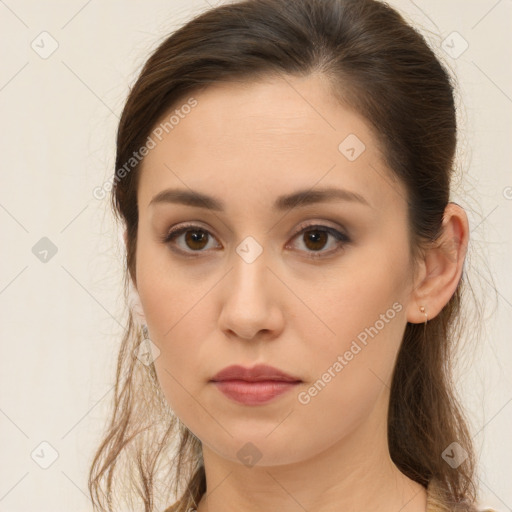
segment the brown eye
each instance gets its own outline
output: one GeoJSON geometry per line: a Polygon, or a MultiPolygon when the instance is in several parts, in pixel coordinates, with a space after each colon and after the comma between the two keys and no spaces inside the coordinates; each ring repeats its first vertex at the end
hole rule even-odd
{"type": "Polygon", "coordinates": [[[187,230],[185,233],[185,242],[189,248],[196,250],[201,250],[206,246],[207,240],[207,233],[202,230],[187,230]]]}
{"type": "Polygon", "coordinates": [[[208,231],[197,226],[191,225],[186,225],[170,231],[163,240],[164,243],[174,246],[176,246],[176,250],[184,253],[205,252],[205,247],[206,249],[211,238],[213,239],[208,231]],[[181,238],[184,240],[180,244],[176,243],[181,238]]]}
{"type": "MultiPolygon", "coordinates": [[[[344,245],[350,242],[349,237],[343,233],[329,226],[317,225],[308,225],[295,235],[294,239],[298,239],[302,244],[304,248],[300,248],[300,252],[305,252],[308,258],[319,258],[330,255],[336,252],[344,245]],[[324,250],[324,248],[329,246],[330,239],[332,239],[331,250],[324,250]]],[[[185,225],[172,230],[161,240],[165,243],[169,245],[171,249],[179,253],[190,256],[199,256],[200,253],[209,251],[209,242],[215,240],[210,232],[197,225],[185,225]]],[[[221,248],[218,244],[216,248],[221,248]]]]}
{"type": "Polygon", "coordinates": [[[313,230],[303,231],[303,239],[307,248],[311,250],[316,251],[321,250],[326,244],[329,238],[329,234],[324,231],[318,230],[313,230]]]}
{"type": "Polygon", "coordinates": [[[311,258],[320,258],[327,255],[330,255],[338,250],[344,245],[350,242],[349,237],[336,229],[327,226],[317,225],[308,225],[298,232],[295,238],[298,238],[302,243],[305,248],[300,250],[307,253],[307,256],[311,258]],[[323,250],[329,243],[329,237],[334,239],[331,245],[331,250],[323,250]]]}

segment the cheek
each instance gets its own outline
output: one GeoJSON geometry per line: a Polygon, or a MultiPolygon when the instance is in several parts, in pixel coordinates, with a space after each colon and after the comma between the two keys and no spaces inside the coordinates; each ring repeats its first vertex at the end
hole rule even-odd
{"type": "Polygon", "coordinates": [[[206,320],[208,301],[203,299],[207,292],[204,286],[192,287],[189,280],[175,278],[171,279],[161,279],[142,281],[139,284],[139,292],[152,340],[161,352],[159,362],[166,365],[169,369],[182,368],[186,364],[189,368],[191,361],[198,359],[200,343],[208,338],[206,334],[207,328],[211,332],[212,324],[206,325],[206,320]]]}
{"type": "Polygon", "coordinates": [[[216,281],[192,277],[191,273],[172,269],[169,263],[169,255],[163,250],[140,249],[137,259],[137,279],[139,296],[150,331],[151,340],[160,352],[154,363],[161,388],[170,406],[179,417],[187,417],[193,409],[193,397],[199,393],[206,380],[204,352],[212,335],[212,303],[209,294],[216,281]]]}
{"type": "Polygon", "coordinates": [[[158,380],[163,393],[169,405],[176,415],[181,418],[188,424],[198,413],[196,400],[207,380],[205,359],[203,353],[211,333],[211,324],[207,326],[204,320],[208,303],[200,301],[204,293],[190,293],[190,283],[186,295],[175,280],[172,288],[167,287],[165,282],[161,281],[153,287],[144,304],[147,311],[146,317],[151,330],[151,339],[160,352],[154,363],[158,380]]]}
{"type": "MultiPolygon", "coordinates": [[[[307,345],[303,348],[311,354],[314,365],[310,372],[311,380],[329,381],[329,388],[348,388],[350,393],[355,390],[354,400],[368,392],[375,383],[380,389],[384,383],[389,384],[395,361],[406,324],[404,274],[403,270],[407,262],[394,259],[386,262],[382,257],[378,265],[370,254],[367,258],[359,257],[357,265],[347,265],[346,269],[323,273],[321,290],[305,282],[297,294],[308,298],[307,303],[315,317],[306,311],[297,317],[301,323],[295,327],[307,345]],[[333,373],[336,377],[330,378],[333,373]]],[[[346,406],[346,391],[338,397],[346,406]]]]}
{"type": "Polygon", "coordinates": [[[309,313],[301,304],[296,307],[303,309],[303,314],[297,316],[298,320],[303,322],[301,328],[312,334],[305,338],[322,344],[323,353],[333,351],[347,350],[350,342],[358,337],[363,341],[368,330],[376,326],[379,339],[401,340],[400,334],[404,324],[405,301],[407,296],[403,269],[407,266],[407,261],[389,257],[387,261],[382,255],[377,260],[374,256],[375,250],[366,254],[359,253],[356,258],[348,260],[338,267],[325,270],[320,274],[312,273],[311,280],[300,280],[300,288],[296,284],[297,295],[305,298],[309,313]],[[313,336],[316,328],[317,335],[313,336]]]}
{"type": "Polygon", "coordinates": [[[354,269],[347,277],[326,279],[325,283],[337,283],[322,287],[322,293],[311,296],[307,303],[330,329],[324,328],[322,323],[313,318],[312,322],[316,328],[304,319],[303,325],[297,327],[309,343],[307,360],[312,362],[308,373],[310,380],[298,398],[301,422],[307,432],[320,428],[333,440],[354,431],[371,412],[389,388],[396,358],[406,323],[404,300],[401,287],[397,285],[391,273],[381,269],[371,270],[367,266],[364,273],[354,269]]]}
{"type": "Polygon", "coordinates": [[[176,326],[185,318],[187,311],[192,307],[194,300],[198,300],[200,284],[192,282],[187,274],[172,266],[168,250],[161,245],[144,239],[144,232],[139,241],[139,245],[137,249],[137,277],[138,291],[144,312],[151,334],[157,345],[167,338],[173,336],[176,326]]]}

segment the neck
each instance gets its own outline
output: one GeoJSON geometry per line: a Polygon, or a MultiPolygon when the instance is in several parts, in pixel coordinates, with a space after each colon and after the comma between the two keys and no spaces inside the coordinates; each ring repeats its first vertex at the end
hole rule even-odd
{"type": "Polygon", "coordinates": [[[265,510],[278,510],[282,512],[333,512],[341,510],[348,512],[364,511],[381,512],[426,512],[426,489],[403,474],[392,461],[388,450],[386,421],[378,421],[383,415],[376,413],[364,424],[326,450],[307,459],[292,464],[248,467],[236,461],[226,459],[203,444],[203,457],[206,477],[207,491],[199,503],[198,512],[255,512],[265,510]]]}

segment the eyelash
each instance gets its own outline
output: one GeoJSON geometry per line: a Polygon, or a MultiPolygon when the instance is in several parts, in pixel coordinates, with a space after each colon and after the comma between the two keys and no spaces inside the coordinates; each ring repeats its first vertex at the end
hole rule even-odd
{"type": "MultiPolygon", "coordinates": [[[[302,225],[292,238],[293,239],[308,231],[316,231],[325,232],[333,236],[337,242],[337,246],[335,249],[328,251],[307,251],[309,258],[314,259],[322,258],[337,252],[341,250],[341,246],[351,242],[350,238],[345,234],[332,227],[316,224],[311,224],[307,225],[302,225]]],[[[162,242],[168,245],[172,245],[171,242],[184,233],[188,231],[197,231],[206,233],[211,236],[211,233],[207,230],[198,225],[192,224],[187,224],[171,230],[162,238],[162,242]]],[[[188,257],[196,257],[205,250],[193,251],[185,251],[175,247],[171,247],[172,250],[188,257]]]]}

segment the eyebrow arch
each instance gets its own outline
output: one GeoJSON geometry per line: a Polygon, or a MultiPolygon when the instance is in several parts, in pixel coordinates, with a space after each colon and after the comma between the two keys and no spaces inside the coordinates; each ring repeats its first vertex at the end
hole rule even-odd
{"type": "MultiPolygon", "coordinates": [[[[290,209],[294,207],[300,207],[323,202],[332,202],[336,200],[355,202],[370,206],[367,200],[358,193],[344,189],[327,187],[313,190],[305,189],[294,192],[290,194],[279,196],[274,203],[273,210],[278,211],[282,211],[290,209]]],[[[225,205],[221,200],[196,191],[177,189],[165,189],[153,197],[149,204],[149,206],[161,203],[176,203],[194,207],[198,207],[218,211],[224,211],[225,205]]]]}

